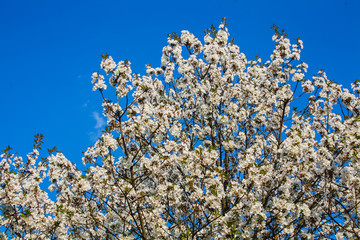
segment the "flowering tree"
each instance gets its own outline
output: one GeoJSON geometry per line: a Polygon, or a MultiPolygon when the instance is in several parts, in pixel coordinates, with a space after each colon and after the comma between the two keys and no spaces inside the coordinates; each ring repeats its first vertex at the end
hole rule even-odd
{"type": "Polygon", "coordinates": [[[153,68],[148,64],[145,75],[132,74],[129,61],[114,62],[111,56],[103,55],[101,66],[106,75],[97,72],[92,75],[93,90],[101,94],[104,115],[108,123],[99,140],[84,153],[83,162],[89,167],[84,173],[55,149],[49,150],[49,157],[38,159],[42,141],[41,134],[36,137],[33,151],[25,160],[6,149],[1,156],[0,195],[2,237],[34,239],[285,239],[351,239],[360,238],[360,194],[360,115],[359,82],[354,82],[350,91],[327,79],[325,72],[321,71],[310,79],[304,78],[308,65],[299,61],[303,42],[298,39],[292,45],[285,34],[274,27],[275,48],[268,61],[248,60],[230,38],[224,21],[218,29],[212,28],[206,31],[203,43],[187,31],[170,35],[161,59],[161,67],[153,68]],[[39,185],[47,178],[50,182],[49,190],[56,193],[56,200],[52,200],[39,185]],[[115,89],[113,98],[108,97],[107,84],[115,89]]]}

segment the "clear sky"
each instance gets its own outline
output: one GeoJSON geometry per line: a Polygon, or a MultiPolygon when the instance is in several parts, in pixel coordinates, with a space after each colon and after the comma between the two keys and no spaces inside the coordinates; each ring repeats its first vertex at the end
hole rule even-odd
{"type": "Polygon", "coordinates": [[[102,0],[71,0],[31,1],[4,0],[0,2],[0,49],[1,53],[0,66],[1,73],[0,102],[1,115],[0,120],[0,150],[9,145],[24,156],[32,149],[33,136],[37,133],[45,134],[45,148],[56,146],[72,161],[80,165],[82,154],[94,141],[99,132],[103,128],[104,120],[101,116],[101,99],[99,94],[91,90],[91,73],[100,70],[100,54],[109,53],[116,61],[131,60],[133,72],[144,73],[145,64],[160,65],[161,50],[166,44],[167,34],[187,29],[202,40],[204,30],[212,24],[219,26],[222,17],[227,17],[230,34],[250,60],[259,54],[264,61],[268,59],[273,47],[271,25],[275,24],[287,31],[291,39],[299,37],[304,41],[302,60],[309,64],[310,77],[320,69],[325,69],[329,78],[348,87],[353,80],[360,78],[360,0],[312,0],[300,1],[278,0],[196,0],[162,1],[156,0],[140,1],[102,0]]]}

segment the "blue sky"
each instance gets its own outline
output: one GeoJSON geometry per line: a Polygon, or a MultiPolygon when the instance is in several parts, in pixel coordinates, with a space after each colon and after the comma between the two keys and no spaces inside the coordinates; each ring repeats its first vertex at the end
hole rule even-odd
{"type": "Polygon", "coordinates": [[[126,59],[131,61],[133,72],[144,73],[145,64],[160,65],[161,50],[166,44],[167,34],[187,29],[202,40],[204,30],[212,24],[217,26],[225,16],[228,20],[228,26],[231,36],[250,60],[259,54],[263,60],[267,60],[273,48],[271,24],[275,24],[287,31],[292,39],[299,37],[304,41],[302,60],[308,63],[310,72],[309,77],[320,69],[325,69],[329,78],[348,87],[353,80],[360,78],[360,21],[358,16],[360,8],[360,1],[356,0],[299,1],[277,0],[257,0],[157,1],[113,1],[109,0],[99,1],[54,0],[50,1],[4,1],[0,1],[0,49],[1,53],[0,66],[1,73],[0,102],[1,115],[0,120],[0,150],[10,145],[22,156],[31,151],[33,137],[37,132],[45,135],[45,148],[56,146],[72,161],[80,165],[82,154],[93,142],[99,131],[103,128],[104,120],[101,116],[101,99],[98,93],[91,90],[91,74],[100,69],[101,54],[108,53],[117,61],[126,59]]]}

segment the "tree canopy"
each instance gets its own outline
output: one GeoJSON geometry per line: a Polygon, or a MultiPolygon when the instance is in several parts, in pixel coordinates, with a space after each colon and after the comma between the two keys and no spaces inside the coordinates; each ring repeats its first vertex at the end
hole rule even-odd
{"type": "Polygon", "coordinates": [[[23,158],[6,148],[0,158],[0,197],[2,238],[47,239],[301,239],[360,239],[359,199],[360,183],[360,115],[359,82],[355,81],[349,90],[328,79],[324,70],[311,78],[305,77],[309,65],[299,60],[303,44],[300,39],[290,41],[286,33],[273,26],[275,48],[266,62],[259,57],[250,61],[229,36],[225,20],[219,27],[206,30],[203,42],[187,31],[170,34],[162,53],[161,66],[154,68],[148,64],[144,75],[132,73],[130,61],[115,62],[108,54],[102,55],[101,68],[104,72],[95,72],[92,76],[93,90],[99,92],[107,125],[99,139],[84,154],[82,161],[88,168],[82,172],[56,148],[50,149],[47,157],[40,157],[43,135],[36,135],[33,151],[23,158]],[[48,190],[39,187],[45,180],[50,182],[48,190]],[[56,199],[50,199],[48,191],[54,192],[56,199]]]}

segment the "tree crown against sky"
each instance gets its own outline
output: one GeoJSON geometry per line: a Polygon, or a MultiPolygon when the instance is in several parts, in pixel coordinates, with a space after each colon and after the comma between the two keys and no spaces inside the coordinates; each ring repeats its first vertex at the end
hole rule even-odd
{"type": "Polygon", "coordinates": [[[32,238],[123,239],[319,239],[327,238],[348,239],[359,237],[359,160],[360,119],[359,82],[353,82],[351,90],[344,89],[333,81],[328,80],[324,71],[309,79],[305,77],[308,66],[299,60],[303,44],[299,38],[291,42],[283,31],[274,26],[275,47],[268,61],[263,62],[260,57],[249,61],[230,38],[225,20],[219,27],[206,30],[203,43],[187,30],[169,35],[168,45],[164,47],[160,67],[147,66],[146,75],[132,73],[130,61],[115,62],[108,54],[102,56],[101,67],[104,72],[95,72],[92,76],[93,90],[98,91],[103,99],[103,113],[107,120],[107,125],[101,137],[84,153],[83,162],[89,168],[83,173],[55,148],[49,151],[49,157],[39,158],[43,140],[41,134],[36,137],[33,151],[24,159],[6,149],[1,156],[0,171],[1,230],[4,237],[32,238]],[[45,179],[50,182],[49,190],[57,196],[51,199],[47,190],[41,188],[45,179]]]}

